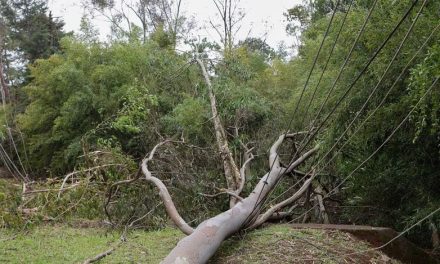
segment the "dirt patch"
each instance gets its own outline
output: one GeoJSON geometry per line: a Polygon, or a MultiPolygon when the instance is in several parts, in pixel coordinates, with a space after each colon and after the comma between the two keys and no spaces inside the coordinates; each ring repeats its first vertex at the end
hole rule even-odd
{"type": "Polygon", "coordinates": [[[69,223],[69,226],[73,228],[107,228],[109,225],[103,221],[99,220],[78,219],[77,219],[73,220],[72,219],[69,223]]]}

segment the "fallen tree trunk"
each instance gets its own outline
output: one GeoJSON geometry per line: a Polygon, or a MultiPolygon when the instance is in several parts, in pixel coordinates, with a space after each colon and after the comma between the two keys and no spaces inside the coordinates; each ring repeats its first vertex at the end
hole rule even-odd
{"type": "MultiPolygon", "coordinates": [[[[270,172],[263,176],[251,194],[246,198],[239,202],[229,210],[207,220],[201,223],[196,229],[192,230],[182,219],[175,209],[172,201],[164,185],[156,178],[152,177],[148,169],[147,162],[151,160],[157,147],[164,143],[158,144],[153,150],[147,159],[145,159],[142,166],[142,170],[148,180],[154,183],[160,189],[161,197],[169,214],[176,225],[185,233],[189,235],[181,240],[165,259],[162,263],[206,263],[215,253],[223,241],[230,236],[244,228],[249,227],[253,228],[264,222],[262,221],[257,225],[253,225],[256,220],[261,218],[257,217],[263,203],[274,188],[283,175],[291,172],[317,151],[318,147],[313,148],[304,154],[286,168],[281,166],[277,152],[279,147],[285,138],[295,136],[293,135],[281,135],[271,148],[269,156],[269,162],[273,165],[270,172]]],[[[304,193],[310,183],[309,179],[298,192],[304,193]]],[[[283,205],[288,206],[291,202],[284,202],[283,205]]],[[[296,195],[294,199],[287,199],[292,201],[296,201],[296,195]]],[[[263,214],[265,220],[269,219],[263,214]]]]}

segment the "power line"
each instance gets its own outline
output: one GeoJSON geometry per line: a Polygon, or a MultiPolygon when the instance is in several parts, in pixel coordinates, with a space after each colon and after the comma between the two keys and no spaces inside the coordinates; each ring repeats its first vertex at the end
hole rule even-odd
{"type": "Polygon", "coordinates": [[[330,112],[321,123],[318,128],[313,131],[311,136],[307,139],[306,143],[302,146],[298,152],[300,153],[311,141],[328,120],[332,114],[333,114],[350,92],[361,77],[367,70],[371,64],[391,38],[396,32],[403,22],[409,15],[419,0],[415,0],[398,23],[380,46],[373,55],[368,61],[364,67],[354,80],[349,86],[349,87],[339,99],[333,108],[330,112]]]}
{"type": "Polygon", "coordinates": [[[424,0],[424,1],[421,7],[412,23],[406,33],[387,66],[384,72],[375,86],[373,90],[372,90],[362,106],[360,110],[359,109],[353,119],[331,148],[321,159],[318,163],[326,157],[333,150],[354,124],[366,107],[378,89],[385,77],[388,73],[395,60],[401,51],[403,46],[411,33],[421,14],[428,0],[424,0]]]}
{"type": "MultiPolygon", "coordinates": [[[[324,106],[328,100],[337,83],[342,75],[342,73],[344,70],[349,61],[354,50],[361,36],[364,32],[367,24],[375,8],[378,1],[379,0],[375,0],[370,8],[370,9],[352,45],[347,55],[345,60],[341,67],[337,76],[328,92],[326,97],[324,101],[321,105],[320,109],[317,114],[312,123],[312,130],[314,125],[324,106]]],[[[307,136],[300,142],[300,146],[301,150],[297,149],[294,156],[295,157],[304,149],[303,144],[307,137],[307,136]]],[[[293,161],[293,160],[290,162],[288,168],[293,161]]]]}
{"type": "MultiPolygon", "coordinates": [[[[338,155],[342,149],[359,131],[362,126],[370,119],[383,104],[387,98],[391,91],[399,81],[403,75],[407,70],[413,61],[423,49],[427,44],[437,30],[440,26],[440,22],[432,31],[426,40],[409,61],[399,75],[395,80],[392,86],[390,87],[380,103],[357,128],[353,134],[350,137],[342,146],[337,152],[338,155]]],[[[376,91],[378,87],[389,68],[387,66],[387,69],[378,83],[371,93],[369,97],[362,107],[358,112],[356,116],[344,132],[333,145],[330,149],[313,167],[317,167],[331,152],[337,145],[343,137],[348,131],[363,110],[375,91],[376,91]]],[[[392,63],[412,29],[416,22],[421,12],[427,1],[425,0],[417,16],[408,30],[407,33],[401,43],[399,48],[396,52],[393,58],[388,66],[392,63]]],[[[296,183],[281,194],[276,197],[271,201],[273,201],[277,199],[295,187],[312,172],[313,169],[307,173],[296,183]]],[[[334,155],[323,167],[316,172],[318,175],[337,155],[334,155]]]]}
{"type": "Polygon", "coordinates": [[[352,6],[354,0],[352,0],[345,14],[342,22],[332,47],[330,51],[329,55],[325,64],[322,71],[317,83],[315,86],[312,96],[308,104],[305,112],[303,115],[302,121],[300,123],[301,126],[305,125],[304,124],[305,119],[308,114],[308,112],[313,101],[316,95],[316,93],[326,71],[329,63],[334,51],[339,38],[346,21],[347,18],[352,6]]]}
{"type": "MultiPolygon", "coordinates": [[[[300,104],[310,79],[317,62],[319,56],[325,41],[328,35],[336,13],[337,12],[337,8],[340,4],[340,0],[338,0],[336,6],[333,11],[331,18],[328,24],[323,38],[320,45],[317,53],[315,56],[312,66],[310,70],[303,88],[301,92],[300,98],[298,100],[295,108],[294,113],[290,119],[284,134],[284,138],[287,136],[289,128],[291,127],[294,117],[296,114],[299,108],[299,104],[300,104]]],[[[258,206],[258,202],[264,189],[267,185],[264,185],[261,190],[257,198],[256,203],[253,209],[246,219],[244,220],[243,225],[246,224],[246,223],[253,214],[258,206]]],[[[278,155],[278,151],[275,158],[270,167],[269,174],[268,172],[268,177],[270,177],[270,174],[273,169],[276,160],[279,154],[278,155]]]]}
{"type": "MultiPolygon", "coordinates": [[[[314,126],[317,121],[319,116],[323,110],[323,109],[325,105],[328,101],[331,95],[335,88],[337,83],[341,77],[353,53],[356,46],[359,41],[361,36],[364,32],[367,24],[373,12],[378,1],[379,0],[375,0],[372,5],[354,41],[345,59],[343,64],[342,64],[337,76],[329,90],[325,98],[311,124],[311,126],[312,130],[314,126]]],[[[300,146],[302,146],[306,138],[305,138],[301,141],[300,146]]],[[[297,153],[301,153],[298,151],[297,149],[297,153]]]]}
{"type": "MultiPolygon", "coordinates": [[[[331,90],[329,91],[329,95],[330,94],[340,77],[346,65],[347,64],[356,45],[364,31],[367,23],[369,20],[375,7],[378,0],[375,0],[372,5],[362,26],[358,33],[348,54],[341,68],[337,78],[334,83],[331,90]]],[[[263,198],[259,203],[258,201],[264,189],[262,189],[259,194],[257,201],[251,213],[247,217],[251,217],[254,212],[265,200],[263,198]]],[[[287,167],[291,167],[290,166],[294,161],[294,159],[292,159],[287,167]]],[[[302,152],[297,150],[294,156],[295,157],[296,157],[298,153],[302,152]]],[[[274,190],[279,183],[279,180],[275,185],[275,186],[274,190]]],[[[248,218],[244,221],[245,224],[248,220],[248,218]]],[[[292,117],[291,122],[293,119],[294,115],[292,115],[292,117]]],[[[290,128],[291,123],[290,121],[289,126],[290,128]]],[[[271,171],[273,166],[272,166],[270,172],[271,171]]],[[[300,143],[304,142],[304,140],[300,143]]]]}
{"type": "MultiPolygon", "coordinates": [[[[324,199],[329,197],[335,193],[332,193],[339,189],[347,180],[353,176],[356,171],[360,169],[360,168],[380,151],[389,141],[402,126],[409,118],[411,115],[419,105],[431,91],[433,88],[437,83],[440,78],[440,77],[437,77],[430,86],[421,97],[417,103],[413,106],[409,112],[399,124],[395,127],[391,133],[377,149],[365,159],[353,170],[336,186],[332,189],[323,197],[324,199]]],[[[288,222],[291,223],[312,210],[312,209],[316,207],[316,205],[313,206],[313,207],[298,217],[288,222]]]]}
{"type": "Polygon", "coordinates": [[[424,94],[420,99],[414,106],[407,115],[392,132],[382,144],[369,156],[351,172],[348,176],[343,179],[343,181],[335,187],[332,191],[336,190],[338,188],[344,183],[359,169],[367,162],[381,149],[385,146],[385,145],[391,138],[399,129],[409,118],[413,112],[423,100],[436,84],[440,77],[437,77],[430,87],[424,94]]]}
{"type": "MultiPolygon", "coordinates": [[[[337,152],[317,173],[321,172],[322,170],[330,164],[330,162],[334,160],[340,152],[348,143],[360,130],[365,123],[376,113],[385,102],[392,90],[399,81],[403,75],[420,52],[428,43],[434,34],[440,27],[440,22],[434,29],[426,40],[409,61],[396,79],[393,84],[388,90],[384,97],[383,97],[381,101],[369,115],[362,122],[344,143],[339,149],[337,152]]],[[[332,147],[320,161],[321,161],[333,150],[337,143],[337,141],[332,147]]],[[[319,161],[318,164],[316,165],[319,165],[319,161]]]]}

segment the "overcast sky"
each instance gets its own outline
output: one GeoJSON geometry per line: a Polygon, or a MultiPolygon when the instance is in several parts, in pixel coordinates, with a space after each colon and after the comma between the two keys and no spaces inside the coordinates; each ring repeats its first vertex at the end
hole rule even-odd
{"type": "MultiPolygon", "coordinates": [[[[264,37],[269,45],[276,47],[283,40],[288,46],[293,43],[292,37],[287,36],[285,32],[285,22],[283,14],[286,10],[301,2],[301,0],[274,0],[270,1],[264,0],[241,0],[239,5],[247,15],[242,23],[242,28],[237,36],[237,40],[244,39],[248,34],[250,30],[250,37],[264,37]]],[[[84,12],[79,1],[59,0],[48,0],[49,7],[55,17],[61,17],[66,24],[64,30],[71,31],[78,31],[81,17],[84,12]]],[[[211,0],[183,0],[182,5],[185,17],[192,16],[199,26],[208,25],[209,18],[215,20],[215,6],[211,0]]],[[[109,32],[109,25],[102,20],[98,20],[93,21],[101,34],[101,38],[105,39],[109,32]]],[[[217,36],[213,30],[201,28],[195,34],[196,36],[205,37],[216,40],[217,36]]]]}

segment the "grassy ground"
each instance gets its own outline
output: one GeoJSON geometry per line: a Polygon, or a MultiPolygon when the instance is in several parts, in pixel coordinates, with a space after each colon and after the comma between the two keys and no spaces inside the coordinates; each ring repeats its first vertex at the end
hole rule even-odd
{"type": "MultiPolygon", "coordinates": [[[[230,263],[379,263],[395,263],[379,252],[374,251],[366,253],[342,257],[343,254],[349,254],[356,251],[368,249],[368,245],[344,233],[336,231],[314,230],[294,230],[287,226],[277,225],[232,238],[224,243],[218,253],[212,260],[211,264],[230,263]]],[[[8,230],[0,230],[0,263],[80,263],[86,259],[94,256],[107,250],[116,244],[120,237],[120,233],[99,228],[75,228],[63,226],[44,226],[25,233],[18,233],[8,230]]],[[[100,263],[159,263],[183,236],[180,232],[174,229],[166,229],[159,231],[152,232],[136,231],[130,232],[127,236],[127,241],[123,243],[110,255],[103,259],[100,263]]]]}

